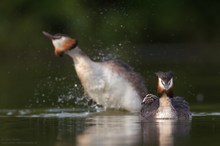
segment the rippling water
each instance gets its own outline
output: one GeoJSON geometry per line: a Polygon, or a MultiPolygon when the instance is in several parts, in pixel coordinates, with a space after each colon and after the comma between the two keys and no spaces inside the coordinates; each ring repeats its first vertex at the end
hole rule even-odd
{"type": "Polygon", "coordinates": [[[181,122],[169,120],[143,121],[140,121],[138,114],[132,114],[124,112],[115,111],[99,112],[91,112],[80,109],[24,109],[22,110],[0,110],[0,145],[37,145],[46,146],[50,145],[63,146],[71,146],[75,145],[80,146],[126,146],[159,145],[159,146],[186,145],[199,146],[208,144],[213,146],[219,144],[218,140],[220,136],[220,112],[213,112],[207,113],[203,112],[193,113],[193,117],[192,121],[186,122],[181,122]]]}

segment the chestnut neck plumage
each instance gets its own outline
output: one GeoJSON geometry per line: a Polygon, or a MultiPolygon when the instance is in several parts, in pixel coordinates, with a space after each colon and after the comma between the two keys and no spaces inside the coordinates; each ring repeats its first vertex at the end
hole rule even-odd
{"type": "Polygon", "coordinates": [[[158,97],[161,97],[165,95],[169,97],[169,98],[173,98],[174,94],[173,96],[173,87],[172,87],[167,90],[164,89],[159,86],[159,82],[158,85],[157,89],[158,97]]]}

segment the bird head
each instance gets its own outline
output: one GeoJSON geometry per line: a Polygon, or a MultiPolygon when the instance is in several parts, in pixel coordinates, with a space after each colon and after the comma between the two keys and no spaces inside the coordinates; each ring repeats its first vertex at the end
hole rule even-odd
{"type": "Polygon", "coordinates": [[[43,30],[43,34],[51,40],[53,45],[55,49],[55,55],[58,56],[62,56],[65,52],[75,48],[76,47],[78,43],[76,42],[78,41],[68,36],[62,34],[58,34],[52,35],[44,31],[43,30]]]}
{"type": "Polygon", "coordinates": [[[157,72],[156,74],[158,78],[158,86],[163,89],[167,91],[168,90],[173,87],[173,73],[169,71],[170,72],[157,72]]]}
{"type": "Polygon", "coordinates": [[[170,92],[171,93],[172,93],[173,85],[173,74],[170,70],[169,72],[157,72],[156,74],[158,78],[158,94],[161,94],[165,92],[166,93],[170,92]]]}

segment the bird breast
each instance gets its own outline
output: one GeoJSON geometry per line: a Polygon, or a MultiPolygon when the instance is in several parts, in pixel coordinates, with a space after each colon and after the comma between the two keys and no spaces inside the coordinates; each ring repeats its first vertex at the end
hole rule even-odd
{"type": "Polygon", "coordinates": [[[159,106],[158,110],[156,114],[156,118],[170,119],[177,118],[177,114],[175,108],[172,106],[171,99],[165,95],[161,97],[160,96],[159,102],[159,106]]]}
{"type": "Polygon", "coordinates": [[[126,110],[135,112],[140,110],[141,106],[141,100],[138,94],[128,81],[124,78],[123,77],[120,73],[116,72],[107,66],[105,66],[102,64],[94,62],[89,62],[91,63],[79,63],[75,65],[76,70],[79,78],[84,88],[84,89],[89,96],[99,104],[103,105],[106,108],[126,109],[126,110]]]}

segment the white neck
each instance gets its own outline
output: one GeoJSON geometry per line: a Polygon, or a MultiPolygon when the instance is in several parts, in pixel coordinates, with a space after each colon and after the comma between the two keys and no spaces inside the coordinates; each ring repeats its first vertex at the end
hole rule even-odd
{"type": "Polygon", "coordinates": [[[94,71],[94,67],[93,67],[94,62],[78,47],[75,48],[66,52],[66,54],[70,56],[73,60],[76,72],[80,80],[84,87],[85,89],[85,87],[88,83],[88,81],[91,77],[92,72],[94,71]]]}
{"type": "Polygon", "coordinates": [[[91,59],[81,50],[78,46],[73,49],[66,52],[67,56],[68,54],[73,60],[75,65],[76,64],[82,62],[89,61],[90,63],[91,59]]]}

